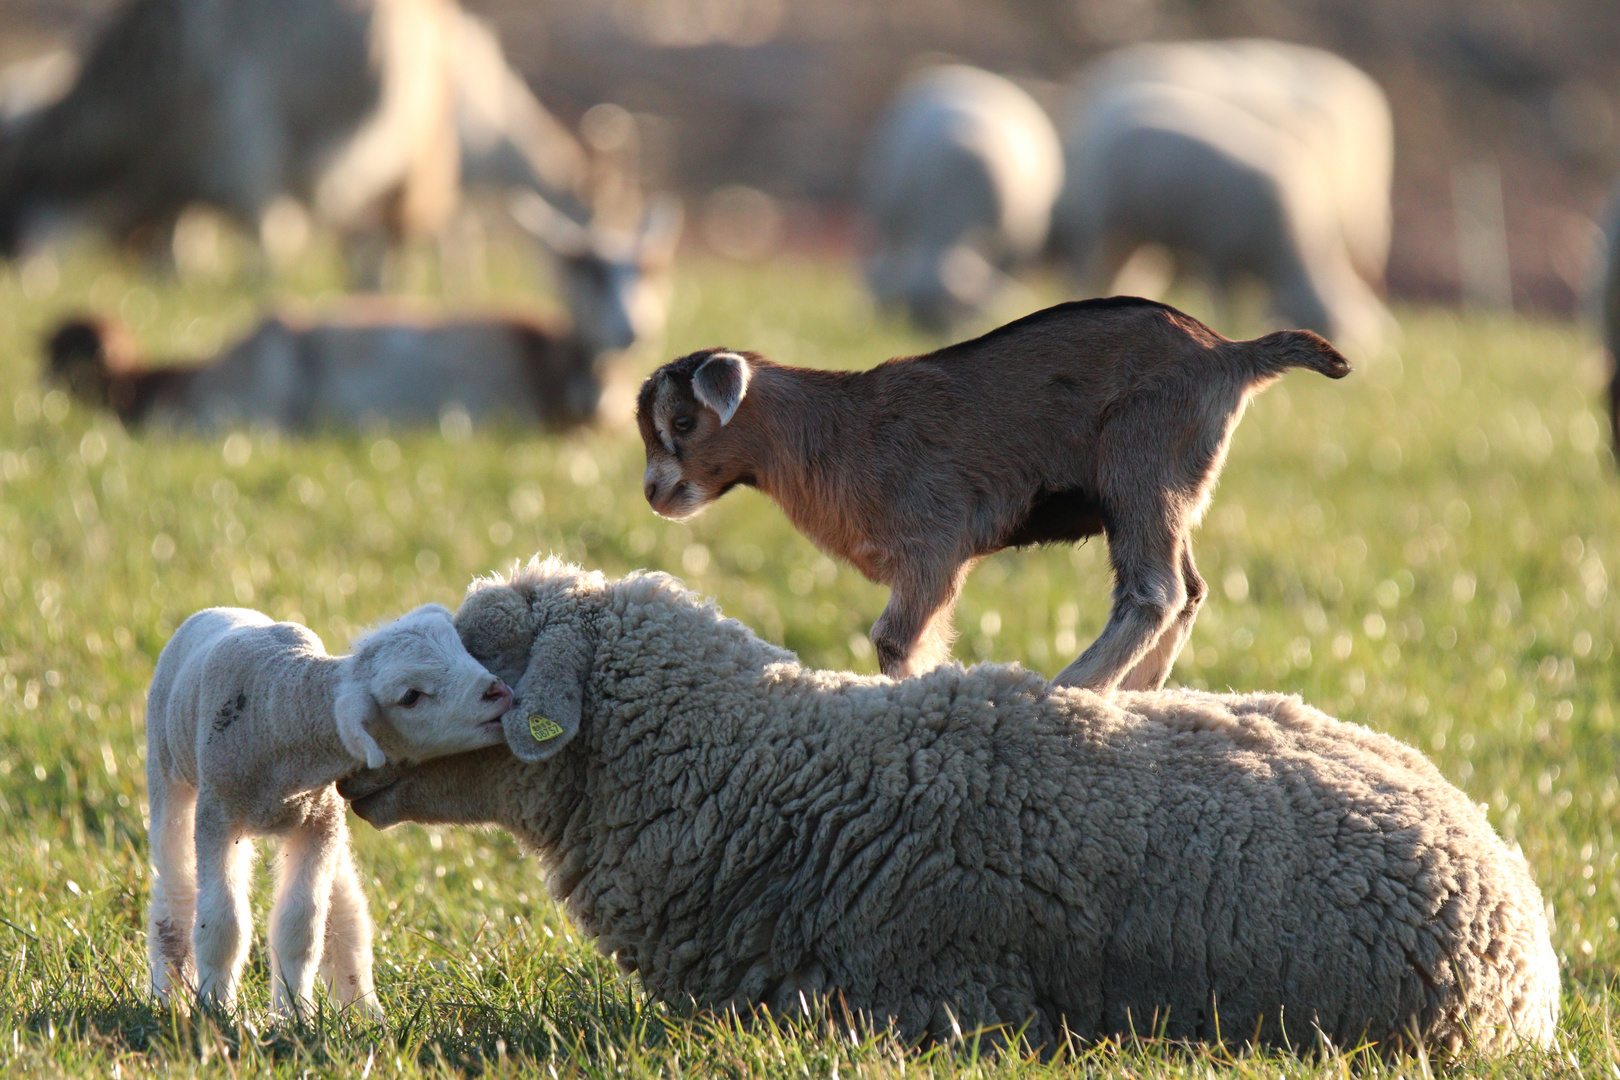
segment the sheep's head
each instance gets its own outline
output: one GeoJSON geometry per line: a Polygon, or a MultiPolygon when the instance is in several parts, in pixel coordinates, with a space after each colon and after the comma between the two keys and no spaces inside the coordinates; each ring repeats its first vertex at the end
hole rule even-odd
{"type": "Polygon", "coordinates": [[[755,464],[736,428],[729,428],[744,400],[758,357],[718,348],[694,353],[664,365],[645,380],[638,397],[637,418],[646,453],[644,493],[655,513],[678,521],[694,515],[739,483],[753,483],[755,464]]]}
{"type": "Polygon", "coordinates": [[[348,659],[335,702],[336,722],[346,749],[370,768],[379,768],[386,760],[417,761],[492,745],[504,739],[501,720],[512,704],[513,694],[504,681],[480,664],[463,646],[447,609],[437,604],[422,607],[359,638],[348,659]]]}
{"type": "Polygon", "coordinates": [[[503,721],[506,741],[513,753],[523,761],[538,762],[554,756],[578,734],[582,719],[585,685],[590,673],[595,641],[590,615],[605,587],[604,578],[555,559],[535,559],[505,578],[495,577],[474,581],[454,621],[471,654],[515,682],[515,702],[503,721]]]}

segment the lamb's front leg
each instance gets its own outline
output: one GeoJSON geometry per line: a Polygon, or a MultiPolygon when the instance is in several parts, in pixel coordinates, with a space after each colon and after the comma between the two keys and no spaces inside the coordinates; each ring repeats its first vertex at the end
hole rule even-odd
{"type": "Polygon", "coordinates": [[[343,829],[342,804],[334,795],[313,808],[304,822],[287,834],[276,862],[276,898],[271,912],[268,938],[272,976],[272,1009],[284,1013],[306,1013],[313,1004],[314,981],[321,961],[333,884],[341,857],[347,854],[346,833],[343,829]]]}
{"type": "Polygon", "coordinates": [[[882,673],[896,679],[902,679],[931,670],[948,659],[951,636],[951,617],[959,592],[972,563],[955,565],[908,566],[892,585],[890,598],[883,612],[873,626],[870,634],[882,673]]]}
{"type": "Polygon", "coordinates": [[[198,889],[195,926],[192,932],[199,1001],[228,1010],[233,1008],[250,940],[249,884],[254,852],[252,838],[237,822],[230,821],[216,801],[205,791],[199,794],[195,815],[195,844],[198,889]]]}
{"type": "MultiPolygon", "coordinates": [[[[149,849],[153,870],[147,931],[151,988],[159,1003],[168,1004],[175,987],[188,992],[194,987],[196,978],[191,939],[195,915],[197,888],[194,860],[194,812],[198,793],[187,785],[170,782],[153,767],[148,772],[150,812],[149,849]]],[[[184,994],[175,1002],[184,1008],[184,994]]]]}
{"type": "Polygon", "coordinates": [[[383,1015],[374,988],[372,946],[373,930],[365,897],[349,846],[345,821],[343,839],[344,849],[339,856],[333,880],[320,973],[339,1006],[352,1006],[371,1021],[382,1021],[383,1015]]]}

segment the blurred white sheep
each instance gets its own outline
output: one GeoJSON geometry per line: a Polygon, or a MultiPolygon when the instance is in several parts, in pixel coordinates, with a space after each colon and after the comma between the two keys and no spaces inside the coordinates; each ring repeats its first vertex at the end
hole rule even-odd
{"type": "Polygon", "coordinates": [[[1064,126],[1065,184],[1054,215],[1054,246],[1065,253],[1087,294],[1107,294],[1132,255],[1145,244],[1162,245],[1225,291],[1243,274],[1252,275],[1269,287],[1277,314],[1292,324],[1316,330],[1355,350],[1375,350],[1393,325],[1377,294],[1389,248],[1393,131],[1387,100],[1374,82],[1343,59],[1320,50],[1262,40],[1137,45],[1109,55],[1086,71],[1073,90],[1064,126]]]}
{"type": "Polygon", "coordinates": [[[1053,205],[1063,181],[1062,148],[1049,117],[1030,96],[1007,79],[966,65],[928,68],[905,82],[874,131],[863,166],[861,203],[871,229],[872,247],[865,266],[867,283],[881,306],[902,306],[916,325],[943,332],[964,316],[983,310],[1007,281],[1005,271],[1039,254],[1046,239],[1053,205]]]}

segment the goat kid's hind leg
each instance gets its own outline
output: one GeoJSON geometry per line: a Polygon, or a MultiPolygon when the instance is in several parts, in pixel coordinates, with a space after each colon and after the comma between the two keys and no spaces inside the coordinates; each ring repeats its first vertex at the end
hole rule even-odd
{"type": "Polygon", "coordinates": [[[252,839],[239,825],[229,820],[208,793],[200,793],[196,810],[195,839],[198,892],[193,942],[197,972],[197,990],[200,1001],[228,1010],[233,1008],[251,937],[249,897],[249,885],[254,852],[252,839]]]}
{"type": "Polygon", "coordinates": [[[372,948],[373,931],[366,900],[347,840],[347,830],[345,826],[344,849],[338,857],[333,879],[320,972],[338,1006],[351,1006],[371,1021],[382,1021],[383,1015],[374,987],[372,948]]]}
{"type": "Polygon", "coordinates": [[[178,987],[183,993],[174,999],[183,1009],[186,995],[197,983],[191,940],[197,897],[194,839],[194,822],[197,792],[188,786],[170,783],[150,769],[148,783],[150,808],[149,855],[154,869],[147,926],[148,953],[151,988],[159,1003],[169,1004],[172,990],[178,987]]]}
{"type": "Polygon", "coordinates": [[[276,898],[271,912],[268,938],[272,978],[272,1009],[282,1013],[306,1013],[313,1003],[313,988],[326,937],[328,916],[339,858],[347,852],[347,833],[341,829],[341,802],[335,808],[323,802],[312,809],[309,817],[286,836],[276,862],[276,898]]]}
{"type": "Polygon", "coordinates": [[[1187,598],[1174,621],[1121,681],[1118,688],[1131,691],[1156,690],[1162,687],[1188,638],[1207,591],[1207,585],[1197,570],[1192,554],[1190,538],[1185,538],[1181,545],[1180,571],[1187,598]]]}
{"type": "Polygon", "coordinates": [[[921,573],[912,572],[893,583],[889,601],[870,633],[882,673],[896,679],[902,679],[931,670],[949,658],[951,617],[958,594],[972,563],[966,563],[956,567],[921,573]]]}
{"type": "Polygon", "coordinates": [[[1179,565],[1180,531],[1173,526],[1175,517],[1163,503],[1146,512],[1120,513],[1108,533],[1110,557],[1116,580],[1109,619],[1097,640],[1052,680],[1054,685],[1082,687],[1100,693],[1111,693],[1157,642],[1187,601],[1179,565]]]}

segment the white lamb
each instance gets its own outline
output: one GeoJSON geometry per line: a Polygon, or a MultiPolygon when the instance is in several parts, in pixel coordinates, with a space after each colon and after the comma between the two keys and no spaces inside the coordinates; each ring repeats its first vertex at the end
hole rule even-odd
{"type": "Polygon", "coordinates": [[[250,937],[249,887],[254,835],[283,836],[269,930],[273,1008],[304,1011],[311,1004],[317,966],[335,1001],[380,1018],[372,977],[370,918],[350,852],[345,812],[334,782],[359,768],[424,760],[501,742],[501,718],[513,699],[508,686],[467,654],[444,607],[428,604],[358,639],[351,656],[331,657],[312,630],[249,610],[213,607],[190,616],[161,652],[150,688],[147,706],[149,837],[155,871],[147,934],[153,991],[164,1002],[177,985],[218,1007],[233,1008],[250,937]]]}

